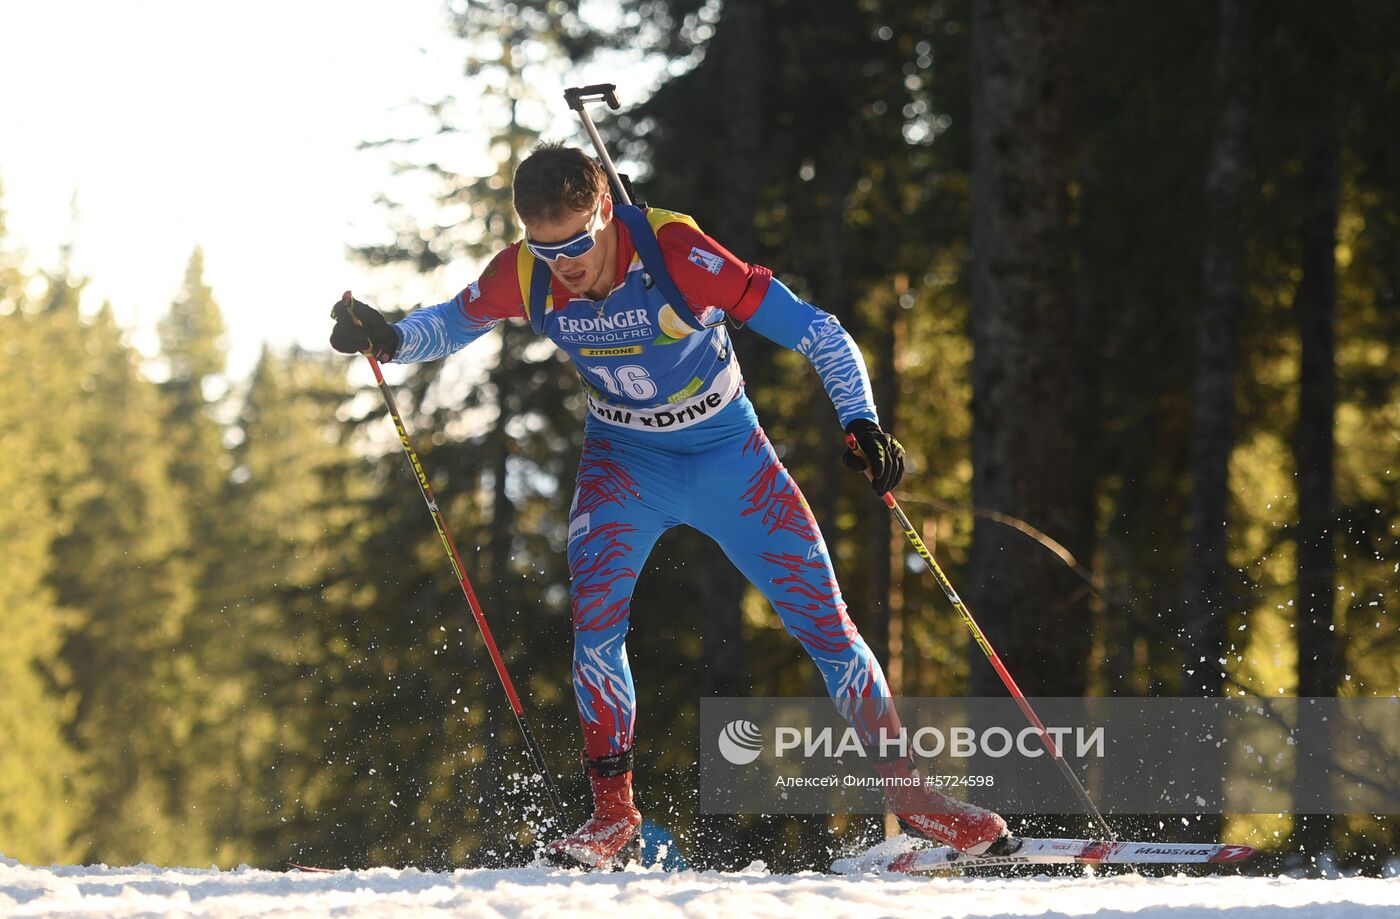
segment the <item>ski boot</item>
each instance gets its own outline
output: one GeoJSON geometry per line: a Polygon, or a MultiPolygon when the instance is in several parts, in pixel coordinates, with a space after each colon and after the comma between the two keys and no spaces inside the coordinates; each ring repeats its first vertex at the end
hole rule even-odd
{"type": "Polygon", "coordinates": [[[947,796],[922,781],[912,761],[906,758],[873,763],[876,772],[886,781],[885,793],[891,809],[896,815],[902,829],[911,836],[955,848],[969,855],[1001,855],[1013,853],[1021,841],[1008,833],[1005,821],[996,813],[947,796]]]}
{"type": "Polygon", "coordinates": [[[618,870],[631,861],[641,861],[640,813],[633,803],[632,792],[633,751],[629,749],[620,753],[592,760],[585,758],[584,763],[593,791],[594,809],[593,816],[571,835],[551,842],[545,847],[545,856],[551,863],[564,867],[583,867],[594,870],[618,870]]]}

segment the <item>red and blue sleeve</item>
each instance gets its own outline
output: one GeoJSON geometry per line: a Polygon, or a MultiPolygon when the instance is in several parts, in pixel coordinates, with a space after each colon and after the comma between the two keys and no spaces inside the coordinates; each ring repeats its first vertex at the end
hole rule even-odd
{"type": "Polygon", "coordinates": [[[842,427],[860,417],[879,423],[866,366],[860,349],[835,316],[815,307],[799,298],[785,285],[775,278],[770,283],[764,297],[748,321],[748,327],[781,345],[802,354],[815,369],[836,410],[842,427]]]}
{"type": "Polygon", "coordinates": [[[813,365],[835,407],[843,427],[859,417],[879,422],[866,366],[858,346],[835,317],[800,299],[766,268],[743,262],[714,240],[689,225],[680,222],[664,225],[657,233],[670,273],[698,316],[712,305],[778,344],[801,353],[813,365]]]}
{"type": "Polygon", "coordinates": [[[483,335],[503,319],[520,318],[525,315],[516,266],[519,242],[496,254],[479,278],[449,301],[419,308],[394,325],[402,341],[394,356],[394,363],[410,363],[443,358],[463,348],[483,335]]]}
{"type": "Polygon", "coordinates": [[[763,266],[746,263],[710,237],[686,223],[678,221],[662,225],[656,234],[668,271],[696,315],[702,315],[709,307],[716,307],[738,321],[747,321],[758,307],[768,289],[773,273],[763,266]]]}

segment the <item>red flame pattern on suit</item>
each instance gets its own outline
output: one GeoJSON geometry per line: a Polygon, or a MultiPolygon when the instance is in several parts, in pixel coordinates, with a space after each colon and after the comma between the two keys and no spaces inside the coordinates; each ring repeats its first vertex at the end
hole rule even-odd
{"type": "Polygon", "coordinates": [[[829,568],[822,562],[787,553],[762,553],[762,560],[787,572],[770,580],[788,599],[773,601],[789,631],[811,651],[838,653],[849,649],[859,633],[847,614],[846,607],[840,598],[840,589],[835,579],[829,575],[829,568]]]}
{"type": "Polygon", "coordinates": [[[635,581],[638,571],[623,564],[633,548],[621,538],[636,532],[636,527],[618,521],[600,525],[581,538],[580,544],[570,555],[570,572],[572,580],[573,620],[576,631],[594,631],[606,629],[625,621],[630,607],[630,589],[618,593],[615,589],[624,582],[635,581]]]}
{"type": "Polygon", "coordinates": [[[638,483],[622,462],[612,456],[614,449],[610,441],[599,439],[590,439],[585,442],[576,481],[575,513],[591,513],[606,504],[621,504],[630,497],[638,497],[638,483]]]}
{"type": "Polygon", "coordinates": [[[770,448],[766,436],[761,428],[756,428],[749,436],[744,445],[743,454],[755,453],[762,459],[759,469],[749,479],[750,488],[742,495],[748,506],[740,512],[743,517],[759,513],[770,534],[786,531],[807,539],[815,539],[818,531],[815,520],[804,498],[770,448]]]}

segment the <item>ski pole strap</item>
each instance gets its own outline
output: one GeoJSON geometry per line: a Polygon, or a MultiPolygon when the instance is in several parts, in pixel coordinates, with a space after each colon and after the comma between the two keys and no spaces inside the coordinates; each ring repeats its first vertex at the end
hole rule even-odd
{"type": "Polygon", "coordinates": [[[582,760],[586,770],[591,772],[599,777],[607,778],[616,777],[632,771],[634,767],[634,748],[629,748],[618,753],[594,759],[588,759],[586,752],[582,754],[582,760]]]}

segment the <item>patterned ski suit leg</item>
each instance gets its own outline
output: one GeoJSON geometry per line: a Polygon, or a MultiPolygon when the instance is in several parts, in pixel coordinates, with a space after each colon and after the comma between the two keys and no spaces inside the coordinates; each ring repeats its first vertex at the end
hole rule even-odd
{"type": "Polygon", "coordinates": [[[573,684],[584,736],[585,755],[593,759],[617,753],[633,746],[636,707],[633,681],[625,649],[632,595],[639,573],[660,535],[677,521],[648,500],[664,493],[659,475],[664,465],[661,458],[603,435],[586,437],[577,476],[573,507],[570,514],[568,554],[574,634],[573,684]]]}
{"type": "Polygon", "coordinates": [[[698,491],[704,494],[691,523],[718,542],[732,562],[766,597],[778,613],[786,630],[800,642],[820,670],[828,692],[840,712],[877,756],[881,727],[892,740],[899,732],[899,722],[881,666],[847,614],[828,551],[817,524],[800,489],[778,459],[756,419],[750,413],[751,425],[697,462],[698,491]]]}

